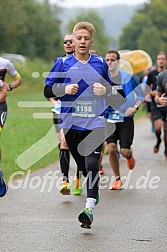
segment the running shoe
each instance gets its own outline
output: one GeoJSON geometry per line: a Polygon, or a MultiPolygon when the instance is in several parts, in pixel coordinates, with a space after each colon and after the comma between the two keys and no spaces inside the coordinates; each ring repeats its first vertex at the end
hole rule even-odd
{"type": "Polygon", "coordinates": [[[62,185],[60,189],[60,193],[62,193],[62,195],[70,195],[70,187],[69,182],[64,181],[63,180],[62,185]]]}
{"type": "Polygon", "coordinates": [[[84,208],[81,212],[78,217],[78,219],[81,223],[81,227],[84,228],[91,229],[91,225],[93,221],[93,214],[90,208],[84,208]]]}
{"type": "Polygon", "coordinates": [[[75,175],[74,185],[73,190],[73,194],[75,195],[79,195],[83,192],[82,191],[81,179],[77,178],[76,177],[75,175]]]}
{"type": "Polygon", "coordinates": [[[129,170],[132,170],[134,168],[135,164],[135,160],[133,156],[133,153],[130,159],[126,159],[126,164],[129,170]]]}
{"type": "Polygon", "coordinates": [[[122,188],[122,181],[120,180],[115,180],[111,188],[111,190],[121,190],[122,188]]]}
{"type": "Polygon", "coordinates": [[[100,165],[99,173],[100,175],[104,175],[105,173],[105,168],[104,170],[103,165],[100,165]]]}
{"type": "Polygon", "coordinates": [[[1,169],[0,171],[0,197],[4,197],[7,191],[7,186],[3,178],[3,175],[1,169]]]}
{"type": "Polygon", "coordinates": [[[161,143],[161,141],[157,141],[156,145],[154,146],[153,151],[154,153],[158,153],[159,152],[159,148],[161,143]]]}

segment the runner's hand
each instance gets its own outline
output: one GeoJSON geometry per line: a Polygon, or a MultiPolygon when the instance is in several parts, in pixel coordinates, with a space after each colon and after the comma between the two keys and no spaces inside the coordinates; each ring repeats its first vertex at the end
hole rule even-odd
{"type": "Polygon", "coordinates": [[[71,95],[75,95],[77,92],[79,88],[78,84],[70,84],[66,86],[65,89],[65,94],[71,95]]]}
{"type": "Polygon", "coordinates": [[[158,98],[158,103],[163,106],[167,106],[167,97],[165,93],[161,95],[162,96],[158,98]]]}
{"type": "Polygon", "coordinates": [[[95,95],[100,96],[104,95],[106,92],[106,86],[105,88],[102,84],[98,83],[94,83],[93,86],[93,91],[95,95]]]}
{"type": "Polygon", "coordinates": [[[4,99],[7,95],[7,91],[5,87],[3,86],[4,87],[0,87],[0,101],[4,99]]]}
{"type": "Polygon", "coordinates": [[[127,116],[133,116],[137,111],[138,110],[134,107],[130,107],[126,110],[125,115],[125,116],[129,117],[127,116]]]}

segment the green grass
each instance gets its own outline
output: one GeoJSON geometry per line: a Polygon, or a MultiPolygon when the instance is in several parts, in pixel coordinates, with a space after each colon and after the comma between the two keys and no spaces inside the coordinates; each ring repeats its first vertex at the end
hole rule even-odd
{"type": "Polygon", "coordinates": [[[42,101],[47,102],[43,95],[44,78],[40,76],[41,77],[37,79],[33,79],[30,74],[34,71],[39,71],[39,69],[43,69],[40,71],[49,71],[50,65],[44,66],[43,62],[39,61],[28,63],[26,67],[18,69],[21,74],[23,78],[23,85],[9,93],[8,98],[7,96],[8,112],[7,118],[1,137],[1,142],[2,156],[1,165],[4,172],[4,176],[7,181],[13,172],[18,171],[23,169],[26,173],[24,162],[28,162],[33,158],[34,160],[38,160],[42,152],[49,153],[29,167],[26,166],[26,169],[34,170],[45,166],[53,162],[58,159],[58,149],[56,148],[49,152],[49,147],[56,145],[57,141],[56,135],[53,130],[53,136],[49,138],[45,143],[37,144],[48,132],[53,125],[52,119],[33,119],[33,112],[51,112],[51,108],[47,107],[37,108],[28,108],[18,107],[17,103],[21,101],[42,101]],[[29,148],[30,150],[24,157],[22,161],[23,165],[21,168],[16,162],[17,158],[29,148]],[[31,147],[35,144],[34,148],[31,147]]]}
{"type": "Polygon", "coordinates": [[[142,105],[141,105],[139,109],[135,115],[134,119],[135,117],[135,121],[138,120],[138,119],[146,116],[147,112],[146,108],[142,105]]]}

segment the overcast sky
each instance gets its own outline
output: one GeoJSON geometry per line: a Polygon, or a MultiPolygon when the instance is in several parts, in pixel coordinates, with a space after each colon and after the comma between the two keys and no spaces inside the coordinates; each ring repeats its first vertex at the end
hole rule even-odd
{"type": "Polygon", "coordinates": [[[50,3],[55,3],[63,7],[87,7],[85,8],[94,7],[99,7],[111,5],[118,4],[124,4],[131,5],[142,4],[148,2],[148,0],[50,0],[50,3]]]}

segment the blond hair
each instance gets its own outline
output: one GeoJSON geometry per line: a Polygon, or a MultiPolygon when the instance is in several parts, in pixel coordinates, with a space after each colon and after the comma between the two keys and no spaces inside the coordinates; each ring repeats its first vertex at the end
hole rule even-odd
{"type": "Polygon", "coordinates": [[[74,26],[73,30],[73,34],[74,33],[79,30],[84,29],[85,29],[91,33],[96,32],[95,28],[92,23],[86,22],[87,21],[83,21],[78,23],[74,26]]]}
{"type": "Polygon", "coordinates": [[[90,55],[91,54],[94,54],[98,56],[100,56],[99,52],[94,49],[93,49],[89,50],[90,55]]]}

